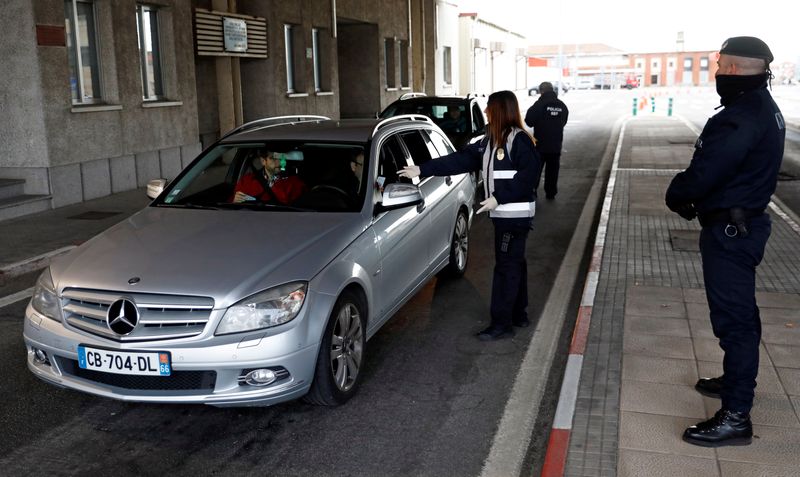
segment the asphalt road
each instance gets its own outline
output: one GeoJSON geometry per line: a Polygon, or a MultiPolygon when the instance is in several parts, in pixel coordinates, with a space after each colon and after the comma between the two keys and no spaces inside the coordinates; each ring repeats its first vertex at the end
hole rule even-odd
{"type": "MultiPolygon", "coordinates": [[[[293,476],[388,475],[479,476],[522,359],[536,326],[519,331],[514,339],[493,343],[480,343],[473,334],[487,324],[493,257],[491,224],[483,215],[475,219],[470,238],[470,261],[465,278],[455,280],[433,279],[368,344],[364,380],[358,396],[340,408],[320,408],[297,401],[267,408],[222,409],[198,406],[129,404],[85,395],[39,382],[27,369],[21,334],[25,300],[0,308],[0,358],[3,368],[0,396],[0,467],[6,475],[113,473],[117,475],[183,475],[246,474],[293,476]]],[[[618,91],[574,91],[562,96],[570,109],[557,199],[538,203],[535,226],[528,240],[529,315],[534,322],[542,311],[608,143],[615,140],[611,130],[617,118],[630,113],[630,96],[618,91]]],[[[536,424],[526,462],[526,475],[533,475],[540,464],[557,398],[572,323],[567,323],[536,424]]],[[[33,285],[35,272],[12,280],[0,288],[0,298],[33,285]]],[[[576,314],[582,278],[576,287],[571,320],[576,314]]]]}

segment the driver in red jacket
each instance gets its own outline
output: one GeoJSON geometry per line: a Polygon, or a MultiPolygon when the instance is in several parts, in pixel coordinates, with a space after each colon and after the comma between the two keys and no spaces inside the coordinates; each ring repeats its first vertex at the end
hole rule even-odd
{"type": "Polygon", "coordinates": [[[306,191],[307,187],[298,176],[281,177],[281,162],[272,151],[263,149],[258,152],[263,168],[246,174],[240,178],[235,187],[231,202],[238,203],[250,200],[257,200],[263,202],[276,202],[282,204],[288,204],[296,200],[306,191]]]}

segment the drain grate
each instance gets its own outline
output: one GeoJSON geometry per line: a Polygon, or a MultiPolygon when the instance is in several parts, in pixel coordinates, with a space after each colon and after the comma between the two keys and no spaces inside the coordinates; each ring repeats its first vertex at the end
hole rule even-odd
{"type": "Polygon", "coordinates": [[[68,219],[83,220],[100,220],[108,218],[123,213],[116,211],[88,211],[83,213],[76,215],[68,217],[68,219]]]}

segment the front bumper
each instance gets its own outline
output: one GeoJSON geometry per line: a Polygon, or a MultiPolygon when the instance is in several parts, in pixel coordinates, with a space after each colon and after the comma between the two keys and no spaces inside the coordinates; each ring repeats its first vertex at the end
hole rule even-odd
{"type": "Polygon", "coordinates": [[[173,374],[168,377],[149,377],[121,375],[82,370],[77,365],[77,345],[109,348],[109,342],[67,328],[60,323],[39,315],[29,304],[26,313],[23,334],[28,353],[27,366],[40,379],[58,386],[118,400],[135,402],[201,404],[217,406],[266,406],[297,398],[306,394],[312,382],[319,343],[308,344],[301,316],[282,330],[278,329],[245,334],[241,337],[220,339],[213,337],[200,342],[175,344],[152,342],[126,345],[115,350],[167,351],[171,353],[173,374]],[[256,386],[239,383],[244,371],[258,368],[282,368],[288,371],[287,375],[266,386],[256,386]],[[36,359],[34,349],[42,350],[48,357],[45,363],[36,359]]]}

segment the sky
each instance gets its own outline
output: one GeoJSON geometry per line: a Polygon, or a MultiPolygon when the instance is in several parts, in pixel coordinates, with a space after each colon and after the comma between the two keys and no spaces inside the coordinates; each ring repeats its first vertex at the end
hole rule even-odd
{"type": "Polygon", "coordinates": [[[757,36],[766,42],[775,56],[775,61],[800,61],[800,41],[795,33],[800,27],[796,5],[796,0],[756,2],[752,0],[664,0],[659,2],[580,0],[462,0],[457,2],[461,11],[477,11],[480,16],[527,37],[531,45],[555,44],[602,43],[628,52],[675,51],[678,32],[684,31],[684,50],[718,50],[725,39],[734,36],[757,36]]]}

